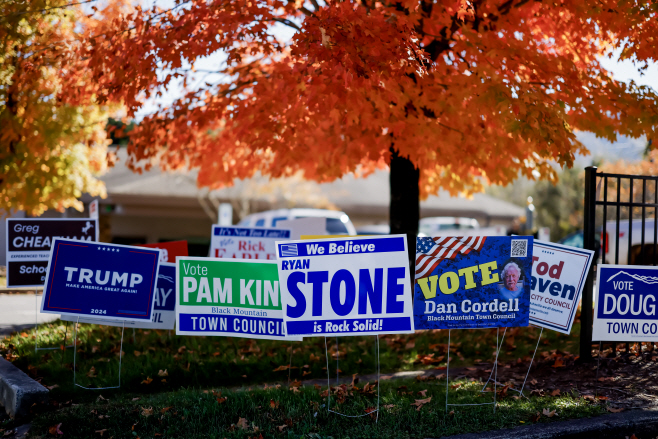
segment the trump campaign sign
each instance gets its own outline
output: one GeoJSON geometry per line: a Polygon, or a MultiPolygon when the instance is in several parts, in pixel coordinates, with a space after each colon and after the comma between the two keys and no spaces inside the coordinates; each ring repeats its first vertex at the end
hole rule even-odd
{"type": "Polygon", "coordinates": [[[414,332],[406,238],[404,234],[391,236],[360,238],[351,237],[282,242],[277,242],[278,269],[284,307],[283,315],[288,333],[292,335],[367,335],[397,333],[410,333],[414,332]]]}
{"type": "Polygon", "coordinates": [[[159,268],[159,250],[155,250],[114,244],[83,242],[56,238],[52,245],[42,303],[41,312],[86,317],[100,317],[107,320],[150,321],[159,268]]]}
{"type": "Polygon", "coordinates": [[[283,340],[287,339],[302,340],[287,337],[282,317],[282,303],[276,262],[263,260],[228,260],[192,257],[178,257],[176,266],[177,298],[176,314],[177,318],[176,333],[180,335],[196,335],[235,336],[244,338],[273,339],[283,340]]]}
{"type": "Polygon", "coordinates": [[[101,318],[76,318],[71,316],[63,315],[61,320],[111,326],[121,326],[145,329],[165,329],[169,330],[174,329],[175,319],[175,264],[161,262],[159,266],[157,285],[153,300],[153,311],[151,321],[126,321],[108,320],[101,318]]]}
{"type": "Polygon", "coordinates": [[[658,316],[657,312],[658,278],[658,267],[599,264],[597,268],[597,293],[595,301],[595,307],[593,331],[593,341],[607,341],[642,342],[658,340],[658,316]]]}
{"type": "Polygon", "coordinates": [[[219,258],[256,259],[276,260],[275,242],[290,238],[292,232],[288,229],[282,229],[251,227],[243,227],[221,226],[214,225],[212,231],[210,257],[219,258]]]}
{"type": "Polygon", "coordinates": [[[534,241],[533,247],[531,287],[530,316],[530,323],[536,326],[554,330],[569,335],[573,323],[587,275],[594,256],[594,251],[586,250],[558,244],[538,241],[534,241]]]}
{"type": "Polygon", "coordinates": [[[98,240],[98,219],[61,219],[7,218],[6,223],[7,287],[42,287],[45,281],[51,247],[55,237],[91,242],[98,240]]]}
{"type": "Polygon", "coordinates": [[[483,236],[455,237],[440,236],[436,237],[417,237],[417,243],[414,298],[414,314],[416,329],[439,329],[513,327],[528,326],[530,302],[530,280],[533,238],[524,236],[512,237],[487,237],[483,236]]]}

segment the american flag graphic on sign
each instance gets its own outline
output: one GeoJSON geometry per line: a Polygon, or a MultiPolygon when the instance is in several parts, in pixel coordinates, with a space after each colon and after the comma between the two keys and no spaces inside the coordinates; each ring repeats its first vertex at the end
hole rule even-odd
{"type": "Polygon", "coordinates": [[[415,278],[418,279],[429,275],[438,265],[443,259],[453,259],[458,254],[467,254],[472,250],[480,251],[484,244],[486,237],[482,236],[462,237],[418,237],[415,266],[415,278]]]}

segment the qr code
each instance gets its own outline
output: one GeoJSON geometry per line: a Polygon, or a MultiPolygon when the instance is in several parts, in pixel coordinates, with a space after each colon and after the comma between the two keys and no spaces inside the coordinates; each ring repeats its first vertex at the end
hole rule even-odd
{"type": "Polygon", "coordinates": [[[528,240],[516,240],[512,239],[511,242],[511,257],[527,257],[527,248],[528,240]]]}

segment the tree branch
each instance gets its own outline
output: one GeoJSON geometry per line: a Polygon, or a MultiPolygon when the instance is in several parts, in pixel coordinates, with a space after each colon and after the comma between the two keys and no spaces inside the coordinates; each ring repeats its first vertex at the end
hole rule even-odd
{"type": "Polygon", "coordinates": [[[277,18],[273,18],[269,20],[263,20],[266,21],[273,21],[278,22],[293,28],[297,30],[297,31],[301,31],[301,28],[298,26],[293,22],[287,19],[277,18]]]}

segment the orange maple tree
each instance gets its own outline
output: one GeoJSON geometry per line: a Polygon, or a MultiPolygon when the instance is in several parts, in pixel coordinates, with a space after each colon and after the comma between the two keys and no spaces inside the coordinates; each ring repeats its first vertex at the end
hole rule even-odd
{"type": "Polygon", "coordinates": [[[274,177],[287,176],[303,171],[305,178],[328,182],[350,172],[365,173],[391,165],[391,231],[416,233],[419,199],[444,187],[453,194],[481,189],[483,183],[507,184],[519,175],[556,179],[553,163],[571,167],[576,153],[585,151],[573,131],[586,129],[613,142],[619,134],[635,137],[654,134],[658,123],[658,108],[654,89],[615,81],[599,62],[599,58],[621,49],[621,58],[635,61],[640,69],[656,58],[658,5],[650,2],[621,2],[609,0],[554,0],[546,2],[523,0],[418,0],[386,1],[177,0],[171,9],[139,9],[103,24],[81,49],[80,57],[89,60],[100,100],[121,99],[133,116],[145,101],[182,78],[186,91],[180,98],[143,119],[131,135],[129,164],[135,168],[149,167],[156,160],[164,169],[199,168],[198,185],[216,188],[258,173],[274,177]],[[216,72],[224,78],[215,84],[192,85],[195,64],[200,58],[219,52],[227,56],[216,72]],[[277,37],[285,26],[293,33],[291,38],[277,37]]]}
{"type": "Polygon", "coordinates": [[[63,0],[10,0],[0,2],[0,211],[23,210],[36,216],[47,209],[62,210],[70,206],[82,210],[82,204],[79,200],[82,194],[104,195],[105,189],[98,177],[107,167],[107,136],[105,128],[109,113],[117,107],[118,101],[109,98],[100,106],[95,98],[97,85],[90,81],[91,77],[87,61],[78,57],[79,45],[86,33],[96,34],[94,27],[98,21],[119,12],[118,3],[105,10],[103,17],[89,17],[78,8],[63,0]]]}

